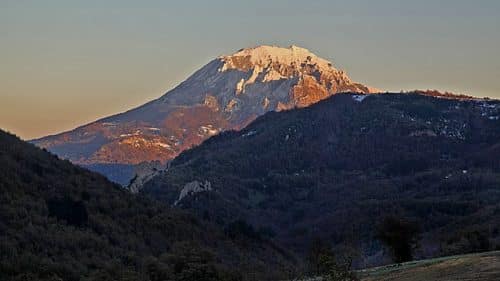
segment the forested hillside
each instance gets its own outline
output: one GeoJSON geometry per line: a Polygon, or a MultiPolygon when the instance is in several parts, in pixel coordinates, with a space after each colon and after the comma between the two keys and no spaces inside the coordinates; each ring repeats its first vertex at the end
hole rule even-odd
{"type": "Polygon", "coordinates": [[[181,208],[195,210],[204,220],[226,225],[240,219],[262,233],[306,257],[312,240],[319,238],[334,245],[337,249],[354,257],[357,267],[390,262],[390,253],[377,236],[380,225],[388,216],[410,222],[418,233],[414,246],[414,257],[428,257],[493,249],[500,246],[500,105],[498,101],[428,93],[366,95],[340,94],[307,108],[266,114],[243,130],[223,133],[210,139],[198,147],[183,153],[173,161],[170,169],[147,183],[143,191],[153,197],[181,208]]]}
{"type": "Polygon", "coordinates": [[[0,130],[0,280],[226,280],[283,279],[282,272],[287,271],[296,260],[267,240],[245,235],[236,230],[230,233],[183,211],[136,196],[111,183],[102,176],[75,166],[29,144],[0,130]]]}

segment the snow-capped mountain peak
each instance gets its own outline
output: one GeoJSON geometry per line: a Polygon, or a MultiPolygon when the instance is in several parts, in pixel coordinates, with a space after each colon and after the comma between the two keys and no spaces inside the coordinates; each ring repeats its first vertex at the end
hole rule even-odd
{"type": "Polygon", "coordinates": [[[303,48],[292,46],[286,48],[265,45],[240,50],[232,54],[216,58],[189,77],[178,86],[157,99],[124,113],[108,117],[78,128],[72,131],[34,141],[38,145],[49,149],[60,156],[81,164],[136,164],[147,161],[158,161],[165,163],[183,151],[224,130],[240,129],[267,112],[308,106],[340,92],[371,93],[371,88],[352,81],[344,72],[333,67],[332,63],[303,48]]]}
{"type": "Polygon", "coordinates": [[[247,66],[251,65],[255,66],[268,67],[275,64],[300,67],[302,64],[317,65],[318,68],[325,70],[331,68],[335,70],[332,65],[332,63],[315,55],[307,49],[293,45],[287,48],[266,45],[262,45],[257,47],[242,49],[231,55],[219,57],[224,61],[224,66],[221,70],[223,71],[227,69],[246,69],[247,66]]]}

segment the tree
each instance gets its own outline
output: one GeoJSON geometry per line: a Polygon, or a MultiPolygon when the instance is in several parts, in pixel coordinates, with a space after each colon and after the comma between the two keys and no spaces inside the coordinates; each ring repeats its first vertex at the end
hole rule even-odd
{"type": "Polygon", "coordinates": [[[377,238],[381,240],[386,246],[390,248],[394,261],[399,263],[413,260],[413,247],[416,243],[417,237],[419,230],[416,224],[398,217],[390,216],[391,217],[386,217],[378,227],[377,232],[377,238]]]}
{"type": "Polygon", "coordinates": [[[352,260],[349,258],[344,261],[340,263],[336,260],[335,256],[331,255],[324,254],[320,256],[320,267],[322,268],[322,272],[321,277],[322,275],[324,281],[355,281],[359,280],[355,274],[351,269],[352,264],[352,260]]]}
{"type": "Polygon", "coordinates": [[[351,269],[352,263],[352,259],[348,258],[342,262],[339,262],[335,256],[331,248],[327,243],[317,237],[311,244],[309,258],[310,274],[322,277],[324,281],[354,281],[358,279],[351,269]]]}

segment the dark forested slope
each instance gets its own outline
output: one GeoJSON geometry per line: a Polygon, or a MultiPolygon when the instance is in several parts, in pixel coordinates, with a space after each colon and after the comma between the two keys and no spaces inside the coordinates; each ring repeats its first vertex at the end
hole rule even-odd
{"type": "Polygon", "coordinates": [[[270,279],[277,278],[277,274],[292,263],[292,259],[272,244],[264,239],[241,234],[231,235],[180,210],[173,210],[166,206],[131,194],[108,181],[104,177],[73,165],[18,139],[0,130],[0,280],[226,280],[250,279],[260,275],[270,279]]]}
{"type": "Polygon", "coordinates": [[[242,131],[223,133],[210,139],[198,147],[183,153],[173,161],[170,169],[145,184],[144,192],[175,206],[195,210],[206,220],[226,225],[236,220],[243,220],[258,230],[300,253],[306,253],[311,241],[319,237],[353,254],[358,265],[381,264],[388,255],[376,237],[377,224],[387,216],[397,216],[416,223],[420,233],[416,256],[423,257],[483,250],[499,247],[500,219],[500,107],[499,101],[447,96],[434,97],[427,94],[405,94],[354,95],[340,94],[307,108],[276,113],[272,112],[258,119],[242,131]]]}

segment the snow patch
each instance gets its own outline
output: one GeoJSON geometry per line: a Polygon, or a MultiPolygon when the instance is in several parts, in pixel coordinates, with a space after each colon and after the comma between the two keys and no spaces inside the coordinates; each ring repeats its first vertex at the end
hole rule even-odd
{"type": "Polygon", "coordinates": [[[258,132],[254,130],[252,130],[242,135],[243,138],[249,137],[256,134],[258,132]]]}
{"type": "Polygon", "coordinates": [[[236,107],[237,109],[238,103],[239,102],[235,99],[231,99],[228,104],[227,104],[225,108],[225,112],[232,112],[236,107]]]}
{"type": "Polygon", "coordinates": [[[165,148],[170,148],[172,147],[168,144],[162,142],[159,142],[155,143],[155,145],[165,148]]]}
{"type": "Polygon", "coordinates": [[[244,91],[245,81],[243,78],[237,83],[236,88],[236,93],[237,95],[243,92],[244,91]]]}
{"type": "Polygon", "coordinates": [[[266,109],[269,107],[270,101],[268,97],[265,97],[262,102],[262,106],[265,110],[266,109]]]}
{"type": "Polygon", "coordinates": [[[368,96],[366,95],[354,95],[352,96],[353,100],[355,100],[357,102],[361,102],[368,96]]]}
{"type": "Polygon", "coordinates": [[[288,77],[282,75],[277,71],[274,69],[270,69],[265,75],[262,81],[263,82],[267,82],[279,80],[283,79],[287,79],[288,77]]]}
{"type": "Polygon", "coordinates": [[[225,63],[223,67],[219,70],[222,72],[226,70],[236,68],[232,62],[234,57],[248,57],[250,61],[253,65],[269,65],[270,62],[276,62],[281,64],[290,65],[294,64],[299,65],[305,62],[312,64],[316,64],[321,68],[333,68],[332,63],[324,59],[320,58],[305,48],[301,48],[293,45],[287,48],[275,46],[262,45],[252,48],[243,49],[229,56],[224,56],[220,57],[225,63]]]}
{"type": "Polygon", "coordinates": [[[202,135],[207,135],[211,136],[215,135],[220,131],[217,129],[212,127],[214,126],[210,124],[207,125],[203,126],[202,125],[199,129],[199,135],[204,136],[202,135]]]}
{"type": "Polygon", "coordinates": [[[259,75],[264,69],[258,65],[256,65],[253,70],[252,74],[249,78],[247,82],[246,81],[245,86],[251,84],[255,83],[255,82],[259,75]]]}
{"type": "Polygon", "coordinates": [[[496,110],[499,108],[497,103],[488,103],[488,101],[479,101],[478,104],[480,109],[481,115],[482,116],[491,120],[498,120],[498,118],[497,114],[499,114],[500,113],[499,110],[496,110]]]}

